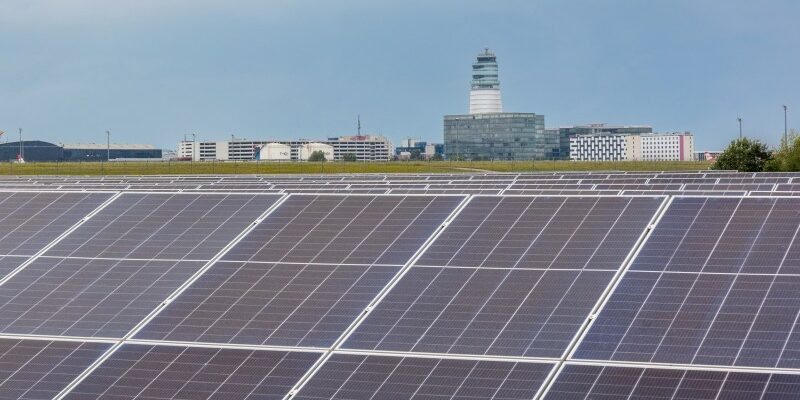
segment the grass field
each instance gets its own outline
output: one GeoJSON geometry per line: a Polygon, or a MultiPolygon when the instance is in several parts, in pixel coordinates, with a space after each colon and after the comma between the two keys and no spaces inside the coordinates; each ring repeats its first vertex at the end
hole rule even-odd
{"type": "Polygon", "coordinates": [[[437,161],[425,162],[403,161],[399,162],[336,162],[320,163],[298,162],[285,163],[267,162],[125,162],[47,163],[27,163],[23,164],[5,163],[0,164],[0,175],[177,175],[200,174],[306,174],[339,173],[456,173],[479,172],[566,171],[665,171],[698,170],[708,169],[711,164],[707,162],[640,162],[636,161],[616,162],[527,161],[512,162],[508,161],[491,162],[487,161],[475,162],[465,161],[461,162],[437,161]]]}

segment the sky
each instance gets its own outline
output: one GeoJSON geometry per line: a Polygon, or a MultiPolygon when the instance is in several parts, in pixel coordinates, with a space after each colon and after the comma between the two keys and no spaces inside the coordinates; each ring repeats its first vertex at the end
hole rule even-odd
{"type": "Polygon", "coordinates": [[[719,150],[739,134],[737,117],[742,117],[744,134],[775,146],[784,129],[782,104],[789,105],[789,127],[800,127],[800,28],[800,0],[626,0],[473,1],[427,0],[243,0],[239,1],[185,0],[0,0],[0,128],[14,141],[21,126],[25,140],[39,139],[59,143],[105,142],[107,129],[116,143],[147,143],[173,150],[185,134],[196,133],[199,140],[254,139],[324,138],[355,133],[358,114],[365,132],[383,134],[397,143],[408,136],[441,143],[443,114],[467,113],[471,62],[485,46],[497,53],[505,111],[543,113],[547,127],[599,122],[652,125],[656,131],[690,131],[696,135],[696,150],[719,150]]]}

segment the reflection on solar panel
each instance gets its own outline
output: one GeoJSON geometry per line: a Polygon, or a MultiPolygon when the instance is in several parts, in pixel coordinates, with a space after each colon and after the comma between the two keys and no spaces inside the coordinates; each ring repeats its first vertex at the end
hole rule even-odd
{"type": "Polygon", "coordinates": [[[155,308],[171,293],[202,266],[204,262],[188,261],[152,261],[92,259],[71,259],[40,257],[0,287],[0,333],[113,337],[122,337],[155,308]]]}
{"type": "Polygon", "coordinates": [[[112,196],[108,193],[70,193],[18,192],[16,193],[0,193],[0,226],[4,227],[0,235],[0,254],[31,255],[35,254],[112,196]]]}
{"type": "Polygon", "coordinates": [[[302,375],[319,357],[318,353],[206,348],[125,344],[67,395],[67,399],[93,399],[108,400],[127,399],[150,400],[177,399],[214,399],[218,400],[273,399],[282,399],[302,375]]]}
{"type": "Polygon", "coordinates": [[[329,347],[362,312],[373,298],[399,270],[398,266],[323,265],[240,263],[221,262],[216,264],[138,333],[136,338],[170,340],[294,346],[312,346],[329,347]]]}
{"type": "Polygon", "coordinates": [[[601,399],[675,399],[698,400],[736,399],[793,399],[800,391],[800,375],[669,369],[601,366],[573,365],[567,364],[545,396],[544,400],[601,399]]]}
{"type": "Polygon", "coordinates": [[[575,271],[413,267],[349,338],[343,347],[376,350],[542,357],[559,357],[577,333],[614,273],[610,271],[575,271]]]}
{"type": "Polygon", "coordinates": [[[129,193],[121,196],[46,253],[50,256],[162,259],[210,259],[273,204],[280,197],[275,195],[160,194],[147,194],[129,193]]]}
{"type": "Polygon", "coordinates": [[[293,399],[311,400],[316,399],[368,400],[373,399],[406,399],[411,400],[434,399],[533,399],[553,364],[443,359],[342,354],[335,354],[326,362],[311,380],[307,382],[293,399]]]}
{"type": "Polygon", "coordinates": [[[293,195],[224,256],[224,260],[274,262],[380,264],[405,264],[410,258],[464,198],[458,196],[338,196],[334,195],[304,196],[293,195]]]}
{"type": "Polygon", "coordinates": [[[0,399],[21,399],[28,400],[51,399],[63,389],[87,367],[96,360],[109,348],[111,344],[99,343],[62,341],[5,339],[0,339],[0,399]]]}
{"type": "Polygon", "coordinates": [[[462,212],[424,254],[417,265],[521,268],[580,269],[618,269],[662,202],[662,198],[583,197],[477,197],[472,200],[462,212]]]}

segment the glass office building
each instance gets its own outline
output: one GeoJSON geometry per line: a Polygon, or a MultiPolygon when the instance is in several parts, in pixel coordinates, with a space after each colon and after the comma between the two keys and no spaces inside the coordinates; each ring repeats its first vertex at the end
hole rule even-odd
{"type": "Polygon", "coordinates": [[[447,159],[482,160],[542,160],[558,158],[559,154],[559,142],[558,135],[546,134],[544,126],[544,116],[533,113],[494,113],[486,114],[448,115],[444,117],[444,133],[445,151],[447,159]]]}

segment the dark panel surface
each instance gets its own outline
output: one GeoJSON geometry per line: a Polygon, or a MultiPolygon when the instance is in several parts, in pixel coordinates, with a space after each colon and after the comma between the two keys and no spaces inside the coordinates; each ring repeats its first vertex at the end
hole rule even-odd
{"type": "Polygon", "coordinates": [[[630,272],[625,275],[578,348],[575,358],[590,359],[747,366],[800,368],[800,339],[797,328],[800,305],[800,276],[669,273],[630,272]]]}
{"type": "Polygon", "coordinates": [[[417,264],[421,265],[440,266],[568,269],[618,269],[661,203],[662,198],[586,197],[476,197],[469,204],[426,251],[417,264]]]}
{"type": "Polygon", "coordinates": [[[575,271],[413,267],[378,305],[343,345],[348,348],[444,353],[517,356],[560,357],[587,318],[589,313],[613,275],[607,271],[575,271]]]}
{"type": "Polygon", "coordinates": [[[800,199],[782,198],[675,198],[632,265],[633,270],[663,271],[746,273],[800,273],[800,248],[797,244],[797,231],[800,226],[800,199]]]}
{"type": "Polygon", "coordinates": [[[313,265],[218,262],[138,333],[137,338],[147,339],[298,346],[330,346],[363,311],[368,304],[399,270],[399,266],[313,265]]]}
{"type": "Polygon", "coordinates": [[[225,260],[275,262],[374,264],[404,264],[422,245],[464,198],[457,196],[373,196],[293,195],[224,256],[225,260]]]}
{"type": "Polygon", "coordinates": [[[203,265],[203,262],[68,259],[40,257],[0,287],[0,332],[6,333],[111,337],[121,337],[130,330],[203,265]]]}
{"type": "Polygon", "coordinates": [[[61,193],[8,192],[0,194],[0,226],[4,227],[0,235],[0,254],[32,255],[39,251],[111,197],[112,193],[61,193]]]}
{"type": "Polygon", "coordinates": [[[45,255],[54,256],[163,259],[192,259],[209,260],[281,197],[274,195],[177,194],[146,194],[130,193],[122,196],[65,238],[45,255]]]}
{"type": "Polygon", "coordinates": [[[498,399],[512,400],[533,398],[553,365],[549,364],[401,357],[334,354],[292,399],[339,399],[344,400],[399,399],[418,400],[429,399],[498,399]]]}
{"type": "Polygon", "coordinates": [[[51,399],[62,390],[87,367],[96,360],[109,348],[111,344],[99,343],[63,342],[39,340],[0,339],[0,398],[5,399],[36,400],[51,399]]]}
{"type": "Polygon", "coordinates": [[[714,371],[695,371],[689,370],[601,366],[567,365],[557,377],[544,399],[549,400],[598,399],[618,400],[637,399],[668,400],[710,400],[753,399],[788,400],[800,397],[800,375],[795,375],[714,371]]]}
{"type": "Polygon", "coordinates": [[[132,399],[149,400],[162,400],[167,399],[184,400],[207,399],[211,400],[282,399],[299,379],[319,357],[318,353],[181,347],[175,346],[155,346],[127,344],[118,350],[67,395],[67,399],[83,400],[87,399],[110,400],[132,399]]]}

